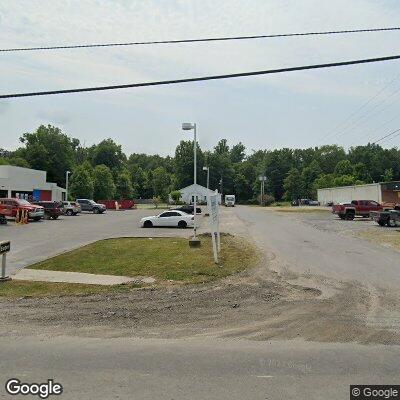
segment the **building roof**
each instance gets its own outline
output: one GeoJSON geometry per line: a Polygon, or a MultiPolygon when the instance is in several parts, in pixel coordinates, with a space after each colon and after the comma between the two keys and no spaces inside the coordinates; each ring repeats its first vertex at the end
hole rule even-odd
{"type": "Polygon", "coordinates": [[[208,191],[213,193],[216,192],[203,186],[198,184],[193,184],[188,186],[187,186],[183,188],[179,189],[179,191],[195,190],[199,190],[207,192],[208,191]]]}

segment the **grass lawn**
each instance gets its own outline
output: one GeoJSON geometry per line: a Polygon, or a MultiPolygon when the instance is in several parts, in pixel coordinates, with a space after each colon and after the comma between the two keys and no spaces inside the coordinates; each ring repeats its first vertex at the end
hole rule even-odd
{"type": "Polygon", "coordinates": [[[250,266],[254,265],[258,257],[258,253],[255,248],[242,239],[223,235],[221,240],[220,266],[215,266],[213,259],[211,241],[211,237],[201,236],[202,244],[200,248],[190,248],[187,239],[179,238],[122,238],[102,240],[33,265],[28,268],[36,269],[92,273],[129,276],[151,276],[160,281],[172,280],[187,283],[200,283],[224,277],[243,270],[250,266]]]}
{"type": "Polygon", "coordinates": [[[376,227],[356,232],[356,236],[363,238],[375,243],[378,243],[386,247],[389,247],[400,251],[400,229],[376,226],[376,227]]]}
{"type": "Polygon", "coordinates": [[[76,295],[87,295],[105,292],[120,292],[125,291],[138,286],[136,285],[123,285],[107,286],[93,285],[77,284],[59,283],[39,282],[17,281],[8,281],[0,284],[0,297],[15,298],[27,296],[32,297],[40,297],[76,295]]]}
{"type": "Polygon", "coordinates": [[[270,207],[268,208],[278,212],[289,213],[316,213],[321,212],[319,213],[331,212],[331,208],[326,208],[306,207],[293,207],[287,208],[279,207],[273,208],[275,207],[270,207]]]}

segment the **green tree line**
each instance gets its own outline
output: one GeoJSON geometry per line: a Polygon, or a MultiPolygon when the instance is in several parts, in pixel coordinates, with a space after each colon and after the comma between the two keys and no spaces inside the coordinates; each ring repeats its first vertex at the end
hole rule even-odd
{"type": "MultiPolygon", "coordinates": [[[[239,202],[248,203],[256,202],[260,191],[259,175],[267,176],[266,192],[276,200],[303,198],[315,198],[317,189],[322,187],[343,186],[381,181],[400,180],[400,150],[396,148],[387,149],[375,144],[352,147],[347,151],[341,146],[331,145],[302,149],[285,148],[272,150],[253,150],[249,155],[241,142],[230,146],[226,139],[221,139],[212,150],[204,150],[197,144],[197,167],[199,184],[206,185],[206,172],[202,168],[207,165],[210,170],[210,189],[217,189],[224,194],[235,194],[239,202]]],[[[0,150],[0,163],[33,168],[47,171],[48,180],[64,187],[66,171],[71,171],[70,184],[70,192],[71,198],[81,197],[99,199],[122,199],[159,197],[165,201],[170,193],[191,184],[193,180],[193,142],[183,140],[177,145],[174,156],[165,156],[134,153],[127,156],[113,139],[107,139],[89,147],[82,146],[79,140],[69,136],[56,127],[42,125],[36,131],[23,134],[20,139],[22,146],[14,151],[0,150]]]]}

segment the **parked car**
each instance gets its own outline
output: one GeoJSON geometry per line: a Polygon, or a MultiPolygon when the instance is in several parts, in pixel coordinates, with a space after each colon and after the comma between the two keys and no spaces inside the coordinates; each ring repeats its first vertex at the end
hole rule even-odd
{"type": "MultiPolygon", "coordinates": [[[[173,210],[182,211],[186,213],[187,214],[194,214],[194,206],[192,205],[184,205],[182,206],[173,208],[173,210]]],[[[200,207],[196,207],[196,214],[201,214],[202,211],[200,207]]]]}
{"type": "Polygon", "coordinates": [[[103,213],[107,210],[106,209],[105,205],[98,203],[97,204],[94,200],[88,199],[77,199],[76,202],[80,205],[81,209],[81,211],[87,211],[92,212],[95,214],[99,214],[103,213]]]}
{"type": "Polygon", "coordinates": [[[59,216],[63,214],[62,202],[52,201],[40,201],[38,202],[33,202],[31,203],[35,205],[42,206],[44,209],[44,218],[46,219],[50,219],[57,220],[59,216]]]}
{"type": "Polygon", "coordinates": [[[309,206],[318,206],[321,204],[316,200],[309,200],[308,203],[309,206]]]}
{"type": "Polygon", "coordinates": [[[336,214],[343,220],[353,220],[356,216],[369,217],[372,211],[380,211],[383,209],[382,205],[374,201],[370,200],[354,200],[349,203],[340,203],[332,206],[332,213],[336,214]]]}
{"type": "Polygon", "coordinates": [[[381,226],[395,227],[400,226],[400,211],[398,210],[386,210],[382,211],[375,211],[371,212],[371,219],[376,222],[381,226]]]}
{"type": "Polygon", "coordinates": [[[182,228],[193,227],[194,223],[194,216],[193,216],[182,211],[174,210],[170,210],[160,214],[156,216],[145,217],[140,220],[140,225],[145,228],[158,227],[175,227],[182,228]]]}
{"type": "Polygon", "coordinates": [[[63,201],[62,204],[63,211],[65,215],[70,215],[68,216],[75,215],[76,215],[81,212],[81,206],[76,202],[67,201],[63,201]]]}
{"type": "Polygon", "coordinates": [[[32,204],[26,200],[22,199],[12,198],[0,198],[0,209],[2,213],[10,217],[15,218],[17,214],[18,209],[27,210],[28,212],[28,218],[33,220],[38,221],[44,217],[44,207],[32,204]]]}

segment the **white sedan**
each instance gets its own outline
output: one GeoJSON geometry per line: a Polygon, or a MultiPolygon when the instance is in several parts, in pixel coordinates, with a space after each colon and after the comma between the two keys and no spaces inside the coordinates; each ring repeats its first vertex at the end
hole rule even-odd
{"type": "Polygon", "coordinates": [[[193,227],[194,223],[194,216],[181,211],[175,210],[164,212],[156,216],[152,216],[141,218],[140,223],[141,227],[147,228],[156,227],[176,227],[180,228],[193,227]]]}

